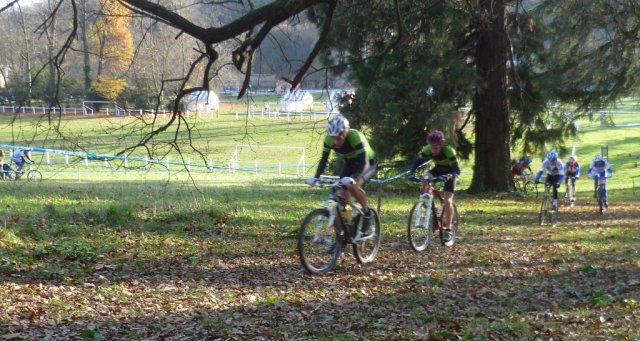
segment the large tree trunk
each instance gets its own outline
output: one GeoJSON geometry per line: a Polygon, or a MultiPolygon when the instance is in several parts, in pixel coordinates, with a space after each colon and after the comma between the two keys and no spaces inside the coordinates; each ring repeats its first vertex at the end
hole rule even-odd
{"type": "Polygon", "coordinates": [[[474,105],[476,114],[475,135],[475,166],[470,191],[477,192],[489,190],[504,191],[509,189],[509,128],[508,104],[506,93],[506,73],[507,47],[505,10],[503,0],[480,0],[480,11],[478,44],[476,49],[477,81],[474,105]]]}

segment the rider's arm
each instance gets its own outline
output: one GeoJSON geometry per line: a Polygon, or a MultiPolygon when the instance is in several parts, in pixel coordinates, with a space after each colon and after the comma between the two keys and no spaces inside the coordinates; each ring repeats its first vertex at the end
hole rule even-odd
{"type": "Polygon", "coordinates": [[[323,151],[322,155],[320,160],[314,177],[317,178],[319,178],[321,174],[323,174],[327,164],[328,158],[330,151],[323,151]]]}
{"type": "Polygon", "coordinates": [[[452,174],[453,174],[457,177],[460,175],[461,171],[458,163],[456,154],[454,149],[450,147],[449,147],[445,149],[445,154],[447,157],[449,161],[450,166],[452,169],[452,174]]]}
{"type": "Polygon", "coordinates": [[[546,160],[545,160],[542,165],[540,170],[537,174],[535,180],[535,182],[539,182],[547,165],[548,161],[546,160]]]}
{"type": "Polygon", "coordinates": [[[414,174],[419,165],[420,165],[427,161],[427,160],[422,159],[419,155],[412,163],[410,167],[409,174],[412,175],[414,174]]]}

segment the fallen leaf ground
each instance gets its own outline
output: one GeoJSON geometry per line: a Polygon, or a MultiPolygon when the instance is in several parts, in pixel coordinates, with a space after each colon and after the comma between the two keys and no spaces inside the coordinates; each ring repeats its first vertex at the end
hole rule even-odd
{"type": "Polygon", "coordinates": [[[463,219],[460,240],[452,248],[436,247],[422,254],[411,251],[406,242],[402,212],[383,211],[384,240],[377,261],[366,266],[359,265],[349,252],[343,255],[336,270],[325,276],[310,276],[303,271],[295,252],[295,233],[281,234],[272,239],[268,234],[244,235],[240,226],[225,225],[217,238],[190,238],[188,247],[168,238],[165,245],[149,245],[142,242],[144,236],[113,230],[113,238],[126,239],[125,247],[83,258],[79,255],[53,249],[41,251],[38,259],[59,265],[54,275],[42,263],[22,264],[0,272],[0,339],[153,339],[172,340],[195,339],[344,339],[544,339],[567,340],[604,339],[639,340],[640,333],[640,208],[633,202],[616,203],[603,218],[596,214],[594,205],[583,203],[571,208],[563,207],[556,227],[537,226],[536,202],[507,199],[476,200],[462,197],[459,204],[463,219]],[[154,247],[176,250],[153,256],[154,247]],[[225,235],[225,228],[235,232],[225,235]]]}

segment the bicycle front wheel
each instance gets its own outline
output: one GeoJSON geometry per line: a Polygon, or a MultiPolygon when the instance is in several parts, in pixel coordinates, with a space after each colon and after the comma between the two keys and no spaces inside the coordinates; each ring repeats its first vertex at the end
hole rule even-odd
{"type": "MultiPolygon", "coordinates": [[[[439,229],[439,235],[441,243],[444,246],[451,246],[454,244],[458,234],[458,229],[459,221],[458,216],[457,207],[454,203],[453,206],[453,210],[454,208],[453,216],[452,225],[450,228],[451,238],[449,242],[445,241],[444,237],[444,233],[443,229],[439,229]]],[[[439,217],[440,221],[444,221],[444,209],[441,217],[439,217]]]]}
{"type": "Polygon", "coordinates": [[[545,194],[542,199],[541,206],[539,214],[539,224],[540,226],[544,225],[546,221],[548,218],[548,213],[549,209],[548,204],[549,200],[549,196],[545,194]]]}
{"type": "Polygon", "coordinates": [[[42,181],[42,175],[40,171],[36,170],[29,170],[27,174],[27,180],[31,182],[38,182],[42,181]]]}
{"type": "Polygon", "coordinates": [[[341,252],[342,244],[339,237],[339,231],[333,226],[329,226],[329,211],[323,208],[312,211],[303,221],[299,232],[298,243],[298,252],[300,259],[302,265],[306,271],[312,274],[322,274],[332,270],[335,266],[338,258],[341,252]]]}
{"type": "MultiPolygon", "coordinates": [[[[358,241],[353,247],[355,257],[359,263],[363,264],[371,262],[375,259],[379,250],[381,237],[380,234],[380,222],[378,214],[376,210],[371,209],[371,228],[373,232],[373,236],[364,240],[358,241]]],[[[363,223],[363,219],[359,219],[359,225],[363,223]]]]}
{"type": "Polygon", "coordinates": [[[408,227],[408,241],[413,250],[420,252],[425,250],[433,240],[433,227],[436,219],[434,209],[427,207],[426,203],[422,201],[419,201],[414,204],[409,214],[408,227]]]}
{"type": "Polygon", "coordinates": [[[602,188],[603,187],[598,187],[597,198],[598,198],[599,212],[602,215],[604,215],[605,209],[605,205],[604,192],[602,188]]]}

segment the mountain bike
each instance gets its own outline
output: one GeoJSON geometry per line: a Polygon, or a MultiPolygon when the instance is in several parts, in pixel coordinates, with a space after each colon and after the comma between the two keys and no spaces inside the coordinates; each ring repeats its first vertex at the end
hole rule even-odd
{"type": "Polygon", "coordinates": [[[535,193],[537,197],[537,187],[535,186],[534,175],[528,172],[524,172],[524,178],[518,175],[514,176],[514,186],[517,191],[526,194],[530,194],[535,193]]]}
{"type": "Polygon", "coordinates": [[[605,195],[606,185],[607,180],[609,177],[604,176],[604,177],[595,175],[597,176],[594,177],[598,180],[598,185],[596,191],[596,196],[598,204],[599,212],[603,216],[605,212],[608,207],[608,204],[607,199],[605,195]]]}
{"type": "Polygon", "coordinates": [[[575,176],[571,176],[567,178],[565,198],[567,198],[567,205],[572,207],[574,206],[575,198],[575,183],[577,179],[577,177],[575,176]]]}
{"type": "MultiPolygon", "coordinates": [[[[545,188],[542,196],[541,205],[539,213],[539,225],[542,226],[547,222],[554,226],[556,221],[558,208],[554,210],[552,206],[553,202],[553,197],[551,192],[552,184],[545,182],[545,188]]],[[[538,182],[535,186],[537,187],[538,182]]]]}
{"type": "Polygon", "coordinates": [[[1,171],[2,175],[0,178],[4,180],[20,180],[21,178],[26,176],[27,181],[32,182],[38,182],[42,181],[42,174],[40,171],[29,166],[29,168],[25,170],[18,171],[11,168],[6,169],[1,171]],[[20,174],[20,176],[16,175],[20,174]]]}
{"type": "Polygon", "coordinates": [[[414,204],[409,214],[408,223],[408,242],[415,251],[424,251],[434,240],[433,236],[437,232],[439,235],[440,243],[444,246],[451,246],[455,241],[458,234],[459,219],[456,205],[454,203],[453,221],[451,229],[451,238],[449,242],[445,241],[443,226],[444,209],[443,202],[444,198],[442,192],[436,189],[435,183],[441,183],[448,180],[442,177],[436,177],[428,180],[415,177],[411,177],[411,181],[424,183],[423,193],[419,197],[418,201],[414,204]]]}
{"type": "Polygon", "coordinates": [[[371,209],[371,226],[372,234],[356,239],[357,231],[361,228],[364,212],[358,203],[349,198],[340,197],[338,190],[346,188],[337,177],[320,177],[316,187],[330,186],[331,190],[328,199],[324,200],[321,208],[315,209],[306,216],[301,225],[298,238],[298,253],[302,265],[306,271],[312,274],[321,274],[331,271],[335,266],[344,246],[352,243],[354,256],[359,263],[364,264],[372,262],[378,253],[380,245],[380,220],[376,210],[371,209]]]}

